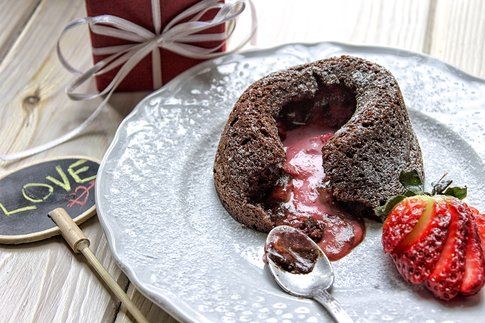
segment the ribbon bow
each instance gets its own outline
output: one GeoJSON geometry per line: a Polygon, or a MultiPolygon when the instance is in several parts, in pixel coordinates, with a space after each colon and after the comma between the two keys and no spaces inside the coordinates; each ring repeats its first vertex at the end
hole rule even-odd
{"type": "Polygon", "coordinates": [[[153,88],[160,88],[162,83],[160,47],[187,57],[197,59],[209,59],[232,53],[240,49],[254,36],[257,26],[257,20],[254,6],[250,0],[239,0],[223,3],[218,0],[203,0],[190,7],[178,15],[167,24],[162,31],[161,26],[161,10],[159,0],[151,0],[154,31],[149,30],[123,18],[111,15],[104,15],[93,17],[87,17],[74,20],[64,28],[57,42],[57,54],[62,65],[77,77],[67,86],[66,93],[73,100],[89,100],[105,95],[104,99],[87,119],[79,126],[58,138],[39,146],[15,153],[0,156],[0,160],[5,161],[15,160],[27,157],[49,149],[69,140],[81,133],[100,113],[117,87],[133,68],[145,57],[151,53],[152,61],[153,88]],[[130,41],[133,43],[123,45],[93,48],[93,55],[110,55],[83,72],[79,71],[70,64],[62,53],[60,43],[65,34],[70,30],[81,25],[88,25],[93,33],[130,41]],[[238,18],[247,6],[250,7],[252,24],[250,32],[234,49],[226,52],[218,52],[234,32],[238,18]],[[121,67],[108,86],[100,92],[85,93],[75,91],[84,83],[97,75],[103,74],[120,66],[121,67]],[[222,24],[226,24],[225,32],[220,33],[199,33],[222,24]],[[217,46],[206,48],[193,43],[218,42],[217,46]],[[203,19],[204,14],[212,10],[218,10],[212,19],[203,19]]]}

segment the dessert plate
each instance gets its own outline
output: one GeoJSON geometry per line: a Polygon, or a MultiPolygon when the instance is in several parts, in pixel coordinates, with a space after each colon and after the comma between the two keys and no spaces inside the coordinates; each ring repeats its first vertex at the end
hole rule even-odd
{"type": "MultiPolygon", "coordinates": [[[[292,44],[270,49],[237,54],[201,64],[185,72],[158,91],[145,98],[121,124],[99,170],[96,189],[98,213],[114,256],[131,281],[149,298],[179,320],[188,321],[217,321],[318,322],[330,319],[313,301],[290,296],[281,291],[265,271],[262,259],[265,235],[245,228],[231,218],[220,203],[213,186],[212,171],[214,157],[220,134],[233,104],[246,87],[266,74],[295,65],[336,55],[349,54],[370,59],[388,68],[399,82],[424,154],[427,179],[438,179],[445,170],[459,184],[468,184],[470,204],[485,211],[483,199],[485,192],[485,81],[471,76],[435,59],[423,55],[390,48],[353,46],[336,43],[292,44]]],[[[383,253],[380,240],[381,225],[368,220],[366,238],[351,254],[333,264],[336,276],[333,294],[356,321],[472,321],[485,316],[484,292],[472,297],[447,303],[436,300],[426,290],[408,285],[401,279],[390,259],[383,253]]]]}

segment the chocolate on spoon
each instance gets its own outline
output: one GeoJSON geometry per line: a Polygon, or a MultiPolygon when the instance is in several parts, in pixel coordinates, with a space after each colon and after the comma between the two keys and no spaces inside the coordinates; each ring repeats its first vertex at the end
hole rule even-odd
{"type": "Polygon", "coordinates": [[[314,299],[324,307],[336,322],[343,322],[348,323],[353,321],[338,302],[332,296],[328,291],[332,287],[334,280],[334,273],[330,262],[326,256],[315,242],[299,230],[289,226],[278,226],[271,230],[267,238],[265,247],[266,253],[267,267],[275,279],[278,285],[286,292],[295,296],[314,299]]]}

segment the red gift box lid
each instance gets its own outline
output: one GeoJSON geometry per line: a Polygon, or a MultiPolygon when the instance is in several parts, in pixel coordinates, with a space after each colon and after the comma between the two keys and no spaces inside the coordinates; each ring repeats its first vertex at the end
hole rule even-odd
{"type": "MultiPolygon", "coordinates": [[[[108,14],[128,20],[149,30],[154,31],[151,4],[151,0],[122,0],[112,1],[86,0],[87,15],[91,17],[108,14]]],[[[116,89],[118,91],[132,91],[153,90],[152,63],[151,53],[137,64],[116,89]]],[[[165,84],[179,74],[189,68],[203,61],[204,60],[194,59],[179,55],[164,49],[160,49],[161,57],[162,81],[165,84]]],[[[198,2],[197,0],[160,0],[162,29],[175,17],[183,11],[198,2]]],[[[92,47],[97,48],[109,46],[127,44],[132,43],[129,41],[97,34],[90,32],[92,47]]],[[[108,85],[119,70],[118,67],[106,73],[96,76],[96,82],[98,90],[102,90],[108,85]]],[[[221,25],[210,29],[205,32],[213,32],[220,33],[225,30],[225,26],[221,25]]],[[[217,46],[221,42],[210,42],[196,45],[203,47],[210,47],[217,46]]],[[[107,56],[93,55],[93,60],[95,64],[107,56]]],[[[204,18],[211,18],[215,16],[216,11],[212,10],[205,15],[204,18]]],[[[224,46],[218,51],[224,51],[226,46],[224,46]]]]}

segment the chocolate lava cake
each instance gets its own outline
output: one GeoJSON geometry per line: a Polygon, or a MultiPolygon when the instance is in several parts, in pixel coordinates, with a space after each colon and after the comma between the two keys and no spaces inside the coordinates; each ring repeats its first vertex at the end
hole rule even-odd
{"type": "MultiPolygon", "coordinates": [[[[298,66],[266,76],[253,84],[244,92],[236,103],[223,130],[215,160],[214,171],[215,187],[224,207],[239,222],[259,231],[267,232],[277,225],[286,224],[300,228],[317,241],[322,239],[329,222],[328,213],[336,218],[349,215],[353,218],[374,217],[373,208],[382,205],[388,197],[402,193],[404,189],[398,179],[401,172],[415,169],[423,176],[422,156],[418,142],[412,128],[399,86],[391,73],[379,65],[363,59],[349,56],[340,56],[298,66]]],[[[357,227],[354,223],[351,227],[355,231],[357,227]]]]}

